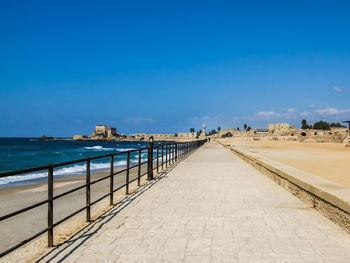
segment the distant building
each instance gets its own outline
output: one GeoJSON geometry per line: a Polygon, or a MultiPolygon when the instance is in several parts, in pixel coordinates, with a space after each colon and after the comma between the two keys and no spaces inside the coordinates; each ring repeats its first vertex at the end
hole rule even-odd
{"type": "Polygon", "coordinates": [[[176,139],[176,138],[175,134],[150,134],[140,133],[136,133],[135,136],[136,139],[139,140],[150,140],[148,139],[152,136],[154,140],[172,140],[176,139]]]}
{"type": "Polygon", "coordinates": [[[195,139],[196,137],[196,133],[178,133],[178,136],[176,136],[180,138],[184,138],[195,139]]]}
{"type": "Polygon", "coordinates": [[[254,133],[269,133],[269,129],[255,129],[256,132],[254,133]]]}
{"type": "Polygon", "coordinates": [[[88,138],[88,136],[84,135],[74,135],[73,138],[73,140],[87,140],[88,138]]]}
{"type": "Polygon", "coordinates": [[[277,124],[268,124],[268,130],[271,131],[284,130],[288,130],[292,127],[287,123],[281,123],[277,124]]]}
{"type": "Polygon", "coordinates": [[[117,135],[117,129],[113,127],[105,125],[96,125],[94,130],[91,136],[93,138],[102,138],[100,139],[116,137],[117,135]]]}
{"type": "Polygon", "coordinates": [[[201,139],[202,138],[206,137],[206,127],[204,123],[203,126],[203,130],[201,134],[200,135],[201,139]]]}
{"type": "Polygon", "coordinates": [[[92,136],[80,135],[75,135],[73,136],[73,140],[91,140],[110,139],[115,139],[119,137],[117,133],[117,129],[113,127],[105,125],[97,125],[96,124],[95,129],[91,135],[92,136]]]}

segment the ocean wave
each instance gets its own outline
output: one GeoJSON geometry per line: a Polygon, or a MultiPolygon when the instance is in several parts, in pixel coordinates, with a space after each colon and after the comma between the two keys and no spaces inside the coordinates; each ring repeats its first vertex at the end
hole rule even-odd
{"type": "Polygon", "coordinates": [[[37,173],[22,175],[11,176],[0,178],[0,185],[3,185],[11,183],[16,182],[24,181],[37,179],[47,177],[47,172],[40,172],[42,173],[37,173]]]}
{"type": "Polygon", "coordinates": [[[115,148],[115,150],[120,152],[125,151],[137,150],[135,149],[137,148],[115,148]]]}
{"type": "MultiPolygon", "coordinates": [[[[45,171],[43,172],[28,174],[21,175],[11,176],[0,178],[0,185],[10,184],[10,183],[33,180],[47,177],[48,173],[45,171]]],[[[65,167],[54,171],[54,176],[70,176],[81,175],[85,173],[86,169],[86,165],[75,165],[73,166],[65,167]]],[[[110,165],[110,163],[91,163],[90,166],[90,170],[93,172],[105,170],[109,169],[110,165]]],[[[127,163],[126,160],[122,160],[114,162],[114,166],[119,168],[121,167],[125,167],[127,163]]],[[[136,163],[136,161],[131,161],[132,163],[136,163]]]]}
{"type": "Polygon", "coordinates": [[[87,150],[103,151],[111,151],[115,149],[113,148],[105,148],[102,146],[98,145],[96,146],[86,147],[82,147],[87,150]]]}
{"type": "Polygon", "coordinates": [[[85,147],[82,148],[86,150],[103,151],[113,151],[113,150],[121,152],[126,151],[136,150],[136,148],[109,148],[98,145],[97,146],[85,147]]]}

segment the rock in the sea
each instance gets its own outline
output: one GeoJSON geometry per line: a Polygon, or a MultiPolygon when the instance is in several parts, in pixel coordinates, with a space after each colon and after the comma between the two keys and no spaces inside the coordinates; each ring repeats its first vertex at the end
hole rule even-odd
{"type": "Polygon", "coordinates": [[[42,136],[38,139],[43,140],[52,140],[55,138],[52,137],[42,136]]]}

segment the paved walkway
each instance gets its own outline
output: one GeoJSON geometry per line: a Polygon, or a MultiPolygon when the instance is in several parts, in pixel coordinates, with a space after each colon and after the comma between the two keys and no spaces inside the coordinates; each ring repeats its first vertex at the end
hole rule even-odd
{"type": "Polygon", "coordinates": [[[75,237],[64,245],[48,254],[43,260],[53,262],[61,261],[66,262],[291,262],[350,262],[350,236],[334,224],[313,210],[308,208],[299,200],[222,147],[214,143],[205,145],[161,179],[130,196],[130,200],[113,210],[84,233],[75,237]]]}

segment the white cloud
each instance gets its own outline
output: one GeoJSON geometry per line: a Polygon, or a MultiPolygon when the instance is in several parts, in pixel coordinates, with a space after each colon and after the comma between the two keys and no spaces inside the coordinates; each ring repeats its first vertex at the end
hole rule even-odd
{"type": "Polygon", "coordinates": [[[339,86],[335,86],[334,85],[333,90],[338,93],[342,93],[343,91],[344,90],[338,87],[339,86]]]}
{"type": "Polygon", "coordinates": [[[333,115],[340,115],[350,113],[350,110],[347,110],[339,109],[331,107],[326,107],[328,108],[320,108],[315,110],[315,112],[323,116],[331,115],[335,116],[333,115]]]}
{"type": "Polygon", "coordinates": [[[277,116],[279,115],[272,111],[269,112],[259,112],[255,114],[256,116],[263,117],[268,117],[277,116]]]}
{"type": "Polygon", "coordinates": [[[315,110],[315,112],[321,115],[334,115],[339,114],[339,111],[335,108],[329,107],[327,108],[320,108],[315,110]]]}
{"type": "Polygon", "coordinates": [[[310,112],[301,112],[300,115],[302,117],[309,117],[313,114],[310,112]]]}
{"type": "Polygon", "coordinates": [[[350,118],[350,109],[338,109],[334,107],[318,107],[314,105],[309,106],[314,108],[310,111],[300,112],[293,108],[290,108],[283,112],[268,111],[264,111],[258,112],[254,115],[255,119],[263,119],[272,121],[284,121],[295,122],[305,118],[313,120],[319,118],[328,118],[326,117],[335,118],[350,118]]]}

